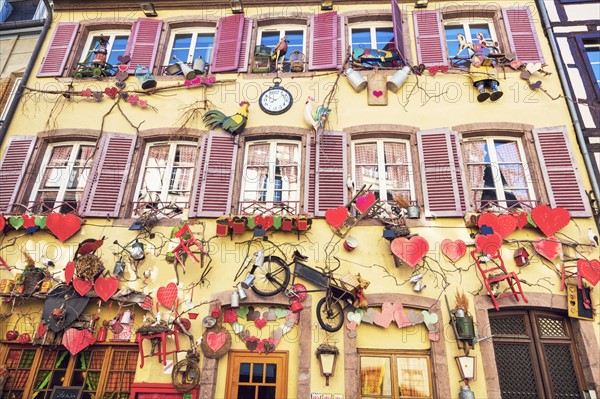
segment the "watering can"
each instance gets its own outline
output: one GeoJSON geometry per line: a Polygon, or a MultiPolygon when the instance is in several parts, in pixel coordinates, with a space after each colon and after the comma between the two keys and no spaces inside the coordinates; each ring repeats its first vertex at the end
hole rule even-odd
{"type": "Polygon", "coordinates": [[[141,85],[142,89],[147,90],[153,88],[157,86],[157,82],[151,73],[148,67],[142,65],[138,65],[135,70],[135,76],[141,81],[141,85]]]}

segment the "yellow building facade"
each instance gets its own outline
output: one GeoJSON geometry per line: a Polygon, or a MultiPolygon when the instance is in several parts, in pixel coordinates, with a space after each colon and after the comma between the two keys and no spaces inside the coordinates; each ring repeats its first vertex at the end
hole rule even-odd
{"type": "Polygon", "coordinates": [[[467,385],[477,398],[542,398],[600,395],[597,307],[600,265],[593,205],[586,194],[591,186],[563,98],[550,48],[532,3],[429,2],[425,6],[393,1],[320,2],[195,2],[154,1],[154,10],[141,10],[138,3],[54,1],[53,24],[1,146],[0,245],[2,290],[0,363],[8,369],[2,398],[49,398],[67,387],[80,398],[459,398],[471,398],[467,385]],[[477,87],[472,70],[493,65],[496,86],[477,87]],[[197,369],[191,356],[187,384],[173,385],[173,373],[180,380],[187,351],[195,346],[199,355],[197,369]],[[327,375],[328,349],[337,348],[332,376],[327,375]],[[45,274],[28,287],[25,275],[38,269],[45,274]],[[363,292],[356,275],[370,283],[363,292]],[[459,372],[459,356],[469,374],[459,372]]]}

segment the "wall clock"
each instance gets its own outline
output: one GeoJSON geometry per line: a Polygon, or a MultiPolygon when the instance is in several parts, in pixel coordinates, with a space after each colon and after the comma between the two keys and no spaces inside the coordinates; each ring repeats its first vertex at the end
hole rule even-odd
{"type": "Polygon", "coordinates": [[[293,103],[293,99],[291,93],[280,85],[281,81],[280,77],[273,80],[274,86],[270,87],[260,95],[259,102],[260,108],[266,113],[273,115],[283,114],[290,109],[293,103]]]}

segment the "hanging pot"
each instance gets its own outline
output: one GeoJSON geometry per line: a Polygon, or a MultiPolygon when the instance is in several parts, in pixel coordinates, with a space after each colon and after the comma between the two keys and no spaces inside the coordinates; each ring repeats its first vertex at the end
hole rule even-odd
{"type": "Polygon", "coordinates": [[[407,209],[407,217],[410,219],[419,219],[420,217],[420,209],[418,205],[409,205],[407,209]]]}

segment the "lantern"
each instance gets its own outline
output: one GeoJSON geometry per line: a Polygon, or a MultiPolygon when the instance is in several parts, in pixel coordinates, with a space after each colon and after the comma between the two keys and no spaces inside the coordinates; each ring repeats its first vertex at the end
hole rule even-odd
{"type": "Polygon", "coordinates": [[[457,356],[455,358],[461,377],[461,379],[465,381],[466,385],[468,385],[468,381],[476,379],[475,367],[476,365],[475,361],[475,357],[471,356],[457,356]]]}
{"type": "Polygon", "coordinates": [[[335,371],[336,361],[339,354],[337,347],[325,344],[322,344],[317,348],[316,355],[319,361],[321,374],[323,376],[326,378],[326,386],[329,386],[329,377],[333,376],[335,371]]]}

